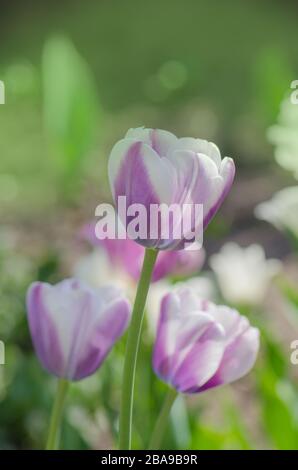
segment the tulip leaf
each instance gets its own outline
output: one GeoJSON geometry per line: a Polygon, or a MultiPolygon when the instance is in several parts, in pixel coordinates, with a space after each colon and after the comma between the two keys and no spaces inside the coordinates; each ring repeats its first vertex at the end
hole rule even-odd
{"type": "Polygon", "coordinates": [[[51,140],[58,158],[57,163],[62,172],[72,174],[81,165],[82,160],[90,149],[94,140],[99,113],[98,98],[94,81],[91,73],[85,61],[79,54],[70,40],[64,37],[53,37],[46,42],[43,53],[43,69],[44,113],[46,130],[51,140]]]}
{"type": "Polygon", "coordinates": [[[265,369],[260,376],[260,393],[262,400],[262,413],[264,426],[272,442],[277,449],[282,450],[293,449],[297,448],[298,440],[298,414],[297,403],[298,393],[290,382],[279,380],[269,369],[265,369]]]}
{"type": "Polygon", "coordinates": [[[191,440],[191,432],[189,423],[187,407],[186,408],[185,400],[183,396],[178,396],[173,406],[170,417],[171,419],[173,433],[178,449],[187,449],[191,440]]]}
{"type": "Polygon", "coordinates": [[[239,411],[236,407],[234,403],[230,402],[225,405],[225,415],[230,427],[231,433],[235,441],[240,449],[246,450],[250,450],[252,447],[248,433],[248,432],[244,423],[241,415],[239,411]]]}

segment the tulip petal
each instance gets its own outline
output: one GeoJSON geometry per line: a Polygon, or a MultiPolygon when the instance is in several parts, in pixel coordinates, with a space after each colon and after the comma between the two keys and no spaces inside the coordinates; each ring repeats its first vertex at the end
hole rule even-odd
{"type": "Polygon", "coordinates": [[[222,331],[219,326],[215,324],[211,324],[205,334],[208,334],[208,340],[203,341],[199,341],[193,345],[178,369],[172,378],[172,385],[179,391],[186,393],[196,393],[215,373],[218,369],[224,354],[224,348],[223,343],[218,339],[222,338],[222,331]],[[193,364],[197,364],[196,368],[193,364]]]}
{"type": "Polygon", "coordinates": [[[117,300],[120,290],[111,286],[106,286],[98,289],[96,293],[86,291],[84,297],[82,305],[78,304],[77,308],[73,305],[73,320],[72,337],[65,369],[65,375],[74,380],[80,379],[93,373],[99,366],[106,356],[116,340],[124,331],[128,323],[129,317],[129,304],[125,299],[117,300]]]}
{"type": "Polygon", "coordinates": [[[224,158],[221,164],[220,173],[221,178],[222,178],[219,192],[218,193],[209,206],[208,211],[204,212],[204,227],[206,227],[214,216],[223,202],[225,198],[229,192],[233,183],[234,178],[235,174],[235,166],[233,160],[229,158],[224,158]]]}
{"type": "Polygon", "coordinates": [[[94,331],[89,338],[85,336],[85,340],[81,345],[81,350],[78,354],[78,356],[83,358],[76,365],[75,371],[73,373],[73,380],[79,380],[94,373],[94,372],[103,361],[108,354],[114,344],[123,333],[128,325],[130,314],[130,304],[125,300],[120,300],[112,303],[109,307],[105,309],[104,315],[100,318],[98,322],[94,327],[94,331]]]}
{"type": "Polygon", "coordinates": [[[220,323],[224,329],[225,333],[225,341],[227,345],[234,341],[234,339],[245,331],[249,326],[249,322],[247,318],[243,316],[240,316],[238,312],[234,309],[224,306],[217,306],[209,302],[208,312],[214,319],[214,320],[220,323]]]}
{"type": "Polygon", "coordinates": [[[146,208],[151,204],[170,203],[172,197],[174,172],[164,160],[160,158],[156,152],[146,144],[130,139],[124,139],[116,144],[113,149],[109,161],[109,176],[114,198],[116,203],[119,196],[127,196],[127,206],[136,203],[143,204],[146,208]]]}
{"type": "Polygon", "coordinates": [[[64,359],[60,344],[58,332],[53,321],[52,321],[50,313],[46,309],[43,302],[43,291],[51,286],[39,282],[35,282],[30,287],[27,294],[27,302],[26,300],[28,315],[29,327],[33,343],[38,356],[44,368],[55,375],[60,376],[63,374],[63,369],[64,359]]]}
{"type": "Polygon", "coordinates": [[[207,390],[216,386],[233,382],[239,379],[248,373],[253,366],[256,360],[259,347],[259,330],[255,328],[247,328],[246,331],[234,339],[234,341],[230,343],[226,349],[220,365],[216,373],[199,391],[207,390]]]}
{"type": "Polygon", "coordinates": [[[213,143],[206,140],[193,138],[180,138],[177,143],[175,147],[176,150],[189,150],[194,152],[197,154],[203,154],[211,158],[219,169],[221,162],[221,155],[219,150],[217,146],[213,143]]]}
{"type": "Polygon", "coordinates": [[[153,356],[153,360],[154,370],[158,373],[164,368],[161,364],[166,363],[167,357],[173,354],[175,349],[175,342],[174,340],[176,332],[176,325],[174,321],[170,321],[172,316],[174,318],[179,315],[179,298],[173,294],[168,294],[163,297],[161,304],[160,315],[158,323],[157,336],[153,356]]]}
{"type": "MultiPolygon", "coordinates": [[[[143,235],[137,237],[137,241],[141,244],[147,247],[155,247],[159,244],[161,229],[159,221],[155,228],[155,236],[152,235],[153,223],[150,218],[152,205],[154,205],[158,208],[161,202],[168,205],[172,203],[173,189],[176,183],[175,173],[174,169],[165,158],[160,158],[154,150],[147,145],[140,142],[133,142],[128,146],[128,139],[117,143],[112,152],[109,163],[109,170],[110,180],[113,181],[114,177],[114,171],[117,166],[117,160],[121,160],[118,173],[114,181],[114,196],[116,205],[118,209],[119,196],[125,196],[126,208],[136,204],[141,205],[142,212],[141,213],[143,235]]],[[[134,223],[136,214],[130,215],[121,211],[120,216],[122,222],[127,228],[128,235],[133,239],[137,236],[129,230],[130,223],[134,223]]]]}
{"type": "Polygon", "coordinates": [[[176,136],[170,132],[158,129],[134,128],[136,129],[129,129],[125,137],[126,138],[130,138],[147,144],[160,156],[166,156],[176,145],[178,140],[176,136]]]}
{"type": "Polygon", "coordinates": [[[189,276],[197,272],[201,269],[205,259],[205,253],[203,249],[195,251],[187,251],[183,250],[177,251],[163,251],[159,253],[152,277],[152,282],[155,282],[169,275],[176,276],[189,276]]]}
{"type": "MultiPolygon", "coordinates": [[[[177,189],[175,195],[175,202],[179,204],[183,210],[187,204],[195,205],[202,205],[203,213],[203,220],[196,220],[194,217],[195,214],[194,209],[190,215],[186,210],[182,213],[181,221],[179,221],[181,233],[191,242],[189,235],[195,236],[202,233],[209,215],[220,199],[222,192],[223,181],[213,160],[203,154],[199,154],[189,151],[180,151],[176,150],[169,158],[176,169],[177,173],[177,189]],[[187,227],[189,233],[185,233],[184,227],[187,227]],[[192,220],[186,220],[189,216],[192,220]]],[[[176,249],[180,249],[184,247],[185,240],[175,240],[169,242],[170,247],[176,249]]],[[[165,243],[161,248],[163,249],[168,248],[165,243]]]]}

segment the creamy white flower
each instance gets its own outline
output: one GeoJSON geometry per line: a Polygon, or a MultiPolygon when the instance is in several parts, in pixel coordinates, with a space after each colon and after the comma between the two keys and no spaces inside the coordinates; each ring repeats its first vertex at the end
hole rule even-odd
{"type": "Polygon", "coordinates": [[[262,302],[265,296],[268,287],[273,276],[277,274],[281,267],[281,261],[274,259],[266,259],[264,249],[259,245],[253,244],[245,248],[241,247],[235,243],[230,242],[223,246],[219,253],[215,254],[210,257],[210,265],[215,274],[223,296],[228,301],[235,304],[245,304],[256,305],[262,302]]]}
{"type": "Polygon", "coordinates": [[[294,236],[298,237],[298,186],[291,187],[288,187],[281,190],[274,194],[271,200],[261,203],[256,207],[255,214],[259,219],[264,220],[272,224],[277,228],[281,230],[285,230],[291,232],[294,236]]]}
{"type": "Polygon", "coordinates": [[[282,102],[278,119],[278,123],[270,128],[268,132],[268,138],[271,143],[275,145],[275,158],[278,164],[284,168],[293,172],[295,177],[298,179],[298,105],[294,105],[288,97],[282,102]]]}
{"type": "Polygon", "coordinates": [[[126,275],[125,271],[112,265],[107,255],[103,249],[99,248],[95,248],[92,252],[80,258],[73,268],[73,276],[76,278],[84,281],[95,288],[101,287],[112,281],[114,285],[128,292],[132,287],[132,282],[128,275],[126,275]]]}

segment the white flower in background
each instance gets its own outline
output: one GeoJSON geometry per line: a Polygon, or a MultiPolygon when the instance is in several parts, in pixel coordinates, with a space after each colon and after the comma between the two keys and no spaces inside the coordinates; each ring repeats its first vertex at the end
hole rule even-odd
{"type": "Polygon", "coordinates": [[[281,267],[281,261],[274,259],[266,260],[264,250],[260,245],[254,244],[244,248],[241,247],[235,243],[230,242],[224,245],[218,254],[215,254],[210,257],[210,265],[215,274],[223,296],[225,300],[238,305],[256,305],[262,302],[265,296],[266,292],[271,280],[279,271],[281,267]]]}
{"type": "Polygon", "coordinates": [[[274,225],[276,228],[290,232],[296,237],[298,237],[298,186],[291,187],[288,187],[281,190],[274,194],[271,200],[261,203],[255,208],[255,214],[259,219],[264,220],[274,225]]]}
{"type": "Polygon", "coordinates": [[[298,179],[298,106],[292,103],[288,96],[282,103],[281,106],[277,124],[271,127],[268,132],[268,138],[271,143],[275,145],[275,158],[278,164],[284,168],[293,172],[295,177],[298,179]]]}
{"type": "Polygon", "coordinates": [[[84,407],[80,406],[72,406],[68,411],[68,418],[73,427],[76,429],[88,445],[93,449],[98,449],[102,440],[102,435],[107,435],[108,442],[110,438],[109,427],[106,416],[103,412],[99,410],[94,412],[93,414],[87,411],[84,407]]]}
{"type": "Polygon", "coordinates": [[[167,293],[172,292],[183,286],[194,290],[199,297],[210,300],[214,300],[216,295],[214,283],[209,277],[200,275],[181,282],[171,283],[165,279],[151,285],[149,290],[147,304],[146,303],[147,320],[150,332],[154,338],[156,331],[160,309],[160,303],[162,299],[167,293]]]}
{"type": "Polygon", "coordinates": [[[105,251],[100,248],[95,248],[92,252],[81,257],[75,265],[73,269],[73,276],[76,278],[84,281],[93,287],[97,288],[101,287],[109,282],[113,281],[113,284],[124,290],[129,291],[133,288],[133,284],[128,275],[126,275],[125,271],[112,265],[105,251]]]}

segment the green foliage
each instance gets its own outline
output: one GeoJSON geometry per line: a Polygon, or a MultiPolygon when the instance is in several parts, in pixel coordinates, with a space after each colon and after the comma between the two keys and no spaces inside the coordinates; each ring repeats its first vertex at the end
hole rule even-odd
{"type": "Polygon", "coordinates": [[[265,124],[268,125],[275,122],[280,108],[280,104],[286,93],[289,93],[289,85],[292,81],[293,73],[283,50],[275,47],[265,47],[257,56],[255,71],[255,82],[258,101],[259,106],[265,119],[265,124]]]}
{"type": "Polygon", "coordinates": [[[70,40],[64,37],[52,37],[45,45],[43,53],[43,80],[45,125],[57,155],[56,164],[64,176],[74,175],[82,165],[84,158],[93,145],[98,126],[99,112],[99,102],[96,88],[92,74],[88,66],[79,54],[70,40]]]}
{"type": "Polygon", "coordinates": [[[293,384],[286,380],[278,379],[274,373],[269,368],[265,368],[259,378],[260,394],[262,402],[262,415],[266,432],[268,433],[275,448],[283,450],[290,449],[297,449],[298,443],[298,393],[293,384]]]}

